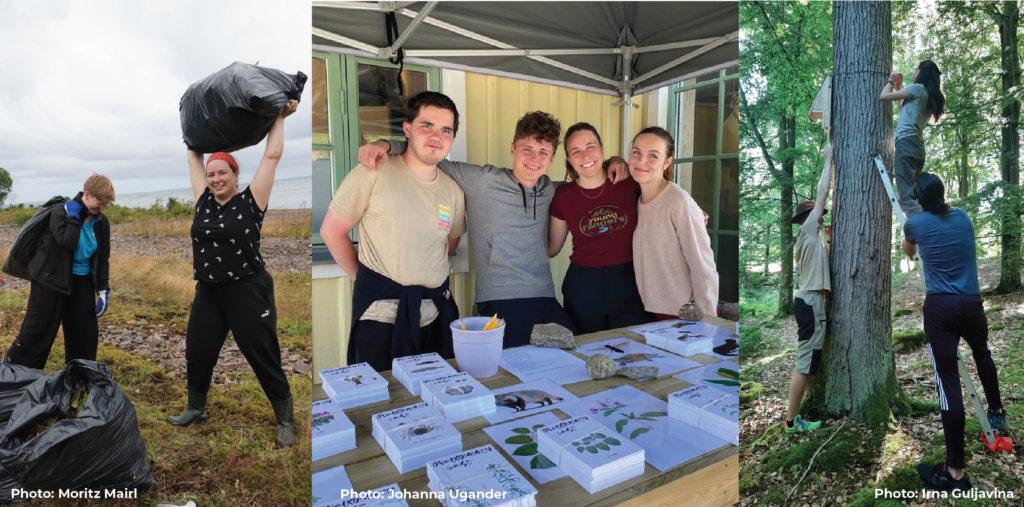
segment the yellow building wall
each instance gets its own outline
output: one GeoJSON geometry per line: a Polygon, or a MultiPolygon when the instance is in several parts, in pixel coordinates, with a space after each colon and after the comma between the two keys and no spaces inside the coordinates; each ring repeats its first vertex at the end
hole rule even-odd
{"type": "MultiPolygon", "coordinates": [[[[611,105],[615,97],[510,79],[466,73],[466,110],[463,114],[461,131],[467,135],[467,162],[512,167],[511,145],[517,120],[527,112],[535,110],[547,111],[558,118],[564,130],[578,122],[585,121],[595,126],[601,134],[605,157],[620,155],[622,107],[611,105]]],[[[351,306],[352,282],[346,277],[313,280],[313,365],[315,371],[346,365],[348,333],[351,320],[351,306]]],[[[471,266],[469,273],[451,274],[450,285],[462,317],[472,313],[474,277],[471,266]]],[[[558,298],[561,302],[560,287],[569,263],[571,239],[558,257],[551,259],[551,267],[558,298]]],[[[634,134],[647,125],[645,95],[632,100],[641,107],[632,109],[630,133],[634,134]]],[[[556,156],[547,173],[554,181],[563,181],[566,175],[564,149],[558,145],[556,156]]],[[[319,375],[314,373],[314,383],[321,382],[319,375]]]]}

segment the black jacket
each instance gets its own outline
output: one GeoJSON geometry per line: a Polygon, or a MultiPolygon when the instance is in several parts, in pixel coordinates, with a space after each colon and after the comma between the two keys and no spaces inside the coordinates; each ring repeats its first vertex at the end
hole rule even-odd
{"type": "MultiPolygon", "coordinates": [[[[64,206],[54,208],[50,214],[49,228],[44,232],[38,248],[29,265],[32,280],[66,295],[70,294],[74,256],[79,240],[83,221],[89,215],[89,211],[82,200],[83,192],[79,192],[73,200],[82,206],[81,218],[68,217],[64,206]]],[[[98,247],[91,259],[91,268],[94,284],[97,290],[109,290],[110,227],[106,217],[101,212],[93,217],[93,230],[97,241],[98,247]]]]}

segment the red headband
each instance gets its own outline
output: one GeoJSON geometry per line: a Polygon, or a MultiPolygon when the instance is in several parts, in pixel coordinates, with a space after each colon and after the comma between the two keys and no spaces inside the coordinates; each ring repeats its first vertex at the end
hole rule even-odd
{"type": "Polygon", "coordinates": [[[221,160],[226,161],[235,173],[237,174],[239,170],[237,162],[232,155],[224,152],[216,152],[209,157],[207,161],[207,167],[211,161],[216,160],[221,160]]]}

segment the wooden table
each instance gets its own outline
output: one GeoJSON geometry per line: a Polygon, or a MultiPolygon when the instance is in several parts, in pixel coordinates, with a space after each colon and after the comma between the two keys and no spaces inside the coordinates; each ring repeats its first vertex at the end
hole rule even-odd
{"type": "MultiPolygon", "coordinates": [[[[463,449],[468,450],[492,443],[538,491],[537,504],[541,507],[585,507],[622,506],[630,507],[719,506],[738,504],[738,447],[729,444],[663,472],[647,464],[643,475],[615,485],[591,495],[569,476],[540,485],[482,430],[490,424],[482,416],[453,424],[462,434],[463,449]]],[[[381,372],[389,382],[390,400],[346,410],[346,414],[356,426],[356,448],[312,463],[313,473],[344,465],[355,490],[368,490],[397,482],[404,491],[429,491],[425,467],[400,475],[383,450],[371,436],[371,418],[374,414],[422,402],[418,396],[414,396],[388,372],[381,372]]],[[[662,400],[668,400],[666,395],[692,385],[672,377],[676,371],[655,380],[640,382],[617,376],[606,379],[585,381],[562,386],[579,397],[625,385],[631,385],[662,400]]],[[[623,329],[576,336],[578,344],[583,344],[618,337],[627,337],[643,344],[643,337],[623,329]]],[[[520,383],[519,379],[500,368],[497,374],[480,382],[492,390],[520,383]]],[[[438,502],[432,499],[408,499],[410,507],[436,507],[438,502]]],[[[704,366],[722,361],[714,356],[697,355],[688,357],[704,366]]],[[[735,322],[709,317],[704,322],[735,329],[735,322]]],[[[314,400],[327,398],[320,383],[314,386],[314,400]]],[[[564,419],[567,415],[556,409],[551,411],[564,419]]],[[[573,352],[578,358],[587,359],[583,355],[573,352]]]]}

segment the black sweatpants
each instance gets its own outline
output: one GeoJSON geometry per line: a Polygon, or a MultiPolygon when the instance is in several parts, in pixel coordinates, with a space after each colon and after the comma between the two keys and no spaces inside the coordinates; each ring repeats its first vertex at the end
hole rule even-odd
{"type": "MultiPolygon", "coordinates": [[[[355,334],[349,339],[354,340],[355,360],[359,363],[366,362],[376,371],[380,372],[392,369],[392,361],[396,358],[392,344],[392,339],[395,325],[371,320],[360,320],[355,329],[355,334]]],[[[420,332],[428,351],[434,352],[440,350],[439,345],[442,336],[444,323],[440,315],[433,322],[420,328],[420,332]]],[[[411,342],[411,334],[405,333],[405,338],[411,342]]]]}
{"type": "Polygon", "coordinates": [[[263,270],[238,281],[223,283],[197,282],[196,294],[190,313],[186,338],[187,384],[189,390],[206,393],[210,388],[212,374],[229,329],[233,334],[236,344],[254,372],[268,399],[272,401],[282,401],[290,398],[290,387],[281,365],[280,349],[276,331],[276,309],[272,276],[267,271],[263,270]]]}
{"type": "Polygon", "coordinates": [[[577,333],[584,334],[649,323],[655,320],[654,315],[646,311],[637,287],[633,262],[599,268],[586,268],[571,262],[562,285],[562,291],[565,310],[574,324],[577,333]]]}
{"type": "Polygon", "coordinates": [[[18,335],[6,354],[5,360],[13,364],[26,366],[40,370],[44,368],[58,330],[63,325],[65,348],[65,364],[75,359],[96,360],[98,344],[98,325],[95,309],[97,295],[91,274],[85,275],[72,275],[71,293],[66,295],[43,285],[35,280],[31,282],[30,293],[25,317],[18,335]]]}
{"type": "Polygon", "coordinates": [[[524,298],[483,302],[477,303],[477,309],[480,316],[496,316],[500,319],[504,319],[506,328],[503,338],[503,348],[509,348],[529,344],[533,326],[537,324],[556,323],[565,327],[576,334],[573,323],[565,311],[555,298],[538,297],[540,298],[524,298]]]}
{"type": "MultiPolygon", "coordinates": [[[[957,349],[960,338],[964,338],[972,350],[977,370],[990,410],[1000,410],[1002,406],[995,365],[987,344],[988,328],[981,297],[950,294],[927,294],[923,308],[924,326],[930,357],[936,377],[939,392],[940,412],[947,450],[946,464],[948,468],[964,469],[964,438],[965,416],[957,358],[957,349]]],[[[977,417],[986,417],[985,413],[977,417]]]]}

